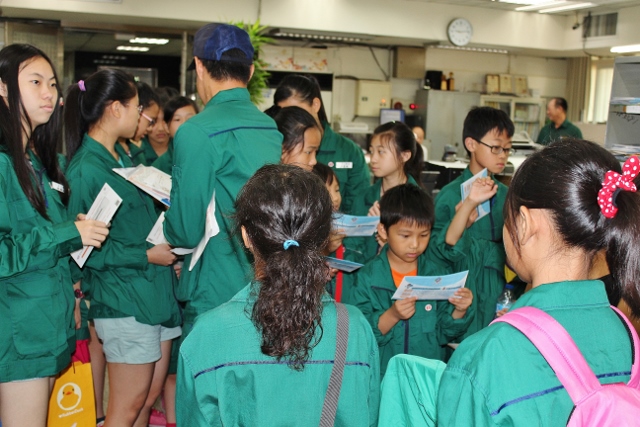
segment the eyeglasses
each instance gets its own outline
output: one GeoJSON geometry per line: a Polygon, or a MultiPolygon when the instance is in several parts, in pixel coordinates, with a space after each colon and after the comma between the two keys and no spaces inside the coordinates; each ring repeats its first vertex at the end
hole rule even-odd
{"type": "Polygon", "coordinates": [[[142,111],[142,106],[139,106],[139,111],[141,116],[146,119],[149,123],[148,127],[152,127],[156,124],[156,120],[153,119],[144,113],[142,111]]]}
{"type": "Polygon", "coordinates": [[[490,148],[492,154],[497,155],[499,155],[505,152],[507,156],[513,154],[517,151],[516,150],[512,148],[504,148],[500,146],[487,144],[480,140],[473,138],[472,139],[481,144],[490,148]]]}

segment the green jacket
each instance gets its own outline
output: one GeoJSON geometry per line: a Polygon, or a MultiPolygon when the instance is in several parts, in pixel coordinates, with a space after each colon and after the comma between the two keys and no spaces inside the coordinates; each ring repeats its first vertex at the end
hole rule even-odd
{"type": "MultiPolygon", "coordinates": [[[[147,135],[141,139],[141,147],[138,149],[143,152],[144,164],[146,166],[151,166],[160,156],[158,156],[149,141],[147,135]]],[[[172,146],[173,142],[170,140],[169,147],[172,151],[172,146]]]]}
{"type": "MultiPolygon", "coordinates": [[[[416,300],[416,312],[409,320],[399,322],[384,336],[378,328],[379,317],[392,306],[395,301],[391,299],[397,288],[394,283],[387,254],[389,248],[386,244],[381,253],[357,272],[357,285],[352,294],[352,301],[362,312],[370,323],[379,346],[381,375],[384,375],[389,359],[398,354],[409,354],[434,359],[443,360],[447,355],[446,345],[464,334],[473,318],[475,309],[473,304],[462,319],[453,319],[451,315],[455,307],[446,300],[416,300]]],[[[449,269],[428,250],[418,258],[418,275],[423,276],[443,275],[450,273],[449,269]]]]}
{"type": "Polygon", "coordinates": [[[128,139],[127,142],[129,153],[124,153],[131,161],[133,166],[137,166],[141,164],[146,166],[147,164],[143,147],[139,147],[128,139]]]}
{"type": "MultiPolygon", "coordinates": [[[[250,284],[244,288],[230,301],[198,318],[193,330],[181,346],[176,394],[182,398],[176,408],[178,425],[191,427],[228,426],[307,426],[318,425],[326,391],[331,373],[336,347],[336,312],[333,300],[327,295],[323,296],[322,331],[317,330],[314,340],[319,340],[310,354],[310,359],[302,371],[292,370],[287,363],[261,353],[261,336],[249,316],[255,302],[250,284]]],[[[336,418],[335,426],[376,426],[379,402],[379,376],[377,347],[371,329],[360,312],[352,306],[346,305],[349,316],[349,335],[346,360],[336,418]]]]}
{"type": "MultiPolygon", "coordinates": [[[[565,426],[574,406],[567,393],[546,361],[529,340],[509,324],[497,323],[465,339],[454,352],[441,379],[437,405],[439,426],[565,426]]],[[[631,342],[625,326],[610,307],[603,283],[599,281],[577,281],[548,284],[537,287],[523,295],[511,309],[527,306],[537,307],[548,313],[564,327],[571,336],[594,372],[603,384],[628,381],[631,364],[631,342]]]]}
{"type": "MultiPolygon", "coordinates": [[[[116,173],[112,169],[121,167],[105,147],[85,134],[81,147],[72,158],[68,168],[68,179],[72,190],[69,208],[71,212],[87,212],[105,183],[106,183],[124,200],[111,221],[110,233],[101,248],[93,250],[83,268],[90,273],[83,275],[83,288],[89,290],[91,303],[89,318],[116,318],[134,316],[138,322],[151,325],[163,324],[168,327],[176,326],[181,322],[177,302],[174,296],[175,276],[172,268],[149,264],[146,251],[153,246],[145,240],[157,218],[152,199],[116,173]]],[[[125,167],[132,167],[130,160],[117,143],[116,148],[125,167]]]]}
{"type": "Polygon", "coordinates": [[[238,283],[243,283],[251,277],[251,268],[244,246],[236,236],[232,236],[234,226],[231,216],[234,212],[235,199],[241,188],[258,169],[268,163],[280,163],[282,136],[278,131],[275,122],[252,104],[247,89],[238,88],[220,92],[209,101],[202,112],[185,123],[179,128],[174,141],[174,164],[172,178],[171,206],[165,215],[164,232],[168,242],[177,247],[194,248],[204,235],[206,210],[215,191],[215,218],[220,229],[219,234],[210,239],[202,255],[191,272],[188,268],[191,260],[191,255],[186,255],[177,295],[179,300],[186,302],[185,323],[192,323],[196,316],[227,301],[240,290],[238,283]]]}
{"type": "Polygon", "coordinates": [[[173,142],[171,141],[167,150],[167,151],[150,164],[152,166],[170,175],[172,174],[173,160],[173,142]]]}
{"type": "MultiPolygon", "coordinates": [[[[467,258],[449,259],[450,266],[453,272],[470,270],[466,286],[474,292],[474,303],[477,307],[476,315],[465,336],[468,336],[487,326],[495,317],[497,299],[505,285],[504,269],[506,257],[502,239],[503,221],[503,208],[508,188],[493,177],[494,182],[498,185],[498,192],[491,200],[491,212],[486,216],[480,219],[464,232],[459,244],[465,247],[468,254],[467,258]]],[[[467,167],[463,174],[444,187],[437,195],[435,201],[436,218],[432,233],[436,238],[434,248],[445,260],[451,252],[445,241],[446,232],[455,214],[455,207],[461,200],[460,184],[473,176],[467,167]]]]}
{"type": "Polygon", "coordinates": [[[568,120],[566,120],[557,128],[555,127],[555,123],[550,121],[541,129],[536,142],[543,145],[548,145],[554,141],[566,137],[571,137],[579,139],[583,137],[580,129],[568,120]]]}
{"type": "Polygon", "coordinates": [[[324,123],[324,132],[320,147],[316,157],[318,162],[330,166],[338,178],[339,182],[342,199],[340,211],[348,214],[352,213],[354,200],[369,186],[371,181],[369,170],[361,148],[353,141],[333,131],[328,123],[324,123]]]}
{"type": "MultiPolygon", "coordinates": [[[[355,199],[352,208],[352,215],[363,216],[367,216],[369,210],[373,204],[381,199],[380,192],[381,194],[382,179],[378,179],[374,184],[368,187],[365,191],[360,193],[355,199]]],[[[375,236],[368,236],[364,237],[349,237],[344,240],[362,254],[365,263],[376,257],[380,248],[375,236]]],[[[409,184],[418,185],[413,177],[409,175],[407,182],[409,184]]]]}
{"type": "Polygon", "coordinates": [[[49,219],[45,219],[34,209],[22,190],[15,173],[12,160],[4,150],[0,148],[0,260],[0,363],[0,383],[55,375],[69,364],[71,354],[75,348],[75,325],[73,315],[74,296],[68,262],[68,254],[82,247],[80,235],[73,221],[67,221],[67,212],[57,192],[51,188],[49,179],[35,154],[30,152],[31,163],[36,174],[32,184],[43,190],[49,219]]]}

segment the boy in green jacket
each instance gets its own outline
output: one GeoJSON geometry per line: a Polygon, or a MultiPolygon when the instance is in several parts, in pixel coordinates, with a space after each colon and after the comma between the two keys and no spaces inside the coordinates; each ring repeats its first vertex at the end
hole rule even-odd
{"type": "MultiPolygon", "coordinates": [[[[449,300],[417,300],[413,297],[395,301],[390,299],[405,276],[415,276],[442,275],[450,272],[449,268],[428,248],[434,216],[433,202],[427,193],[415,185],[405,184],[387,190],[380,202],[380,222],[377,232],[388,241],[379,255],[358,271],[352,302],[361,310],[371,325],[378,343],[381,362],[380,371],[383,376],[388,362],[395,355],[401,353],[442,360],[446,355],[446,345],[464,334],[473,318],[472,293],[468,288],[459,289],[449,300]]],[[[448,254],[451,259],[465,255],[457,246],[450,251],[458,254],[448,254]]]]}
{"type": "Polygon", "coordinates": [[[503,207],[507,191],[507,187],[495,179],[494,175],[503,172],[511,150],[511,141],[514,131],[514,125],[505,112],[489,107],[475,107],[468,113],[463,126],[463,140],[471,161],[462,175],[444,187],[438,194],[435,200],[434,248],[442,258],[447,259],[452,272],[470,271],[466,282],[475,295],[477,308],[476,316],[464,337],[470,335],[487,326],[495,317],[496,300],[505,286],[504,268],[505,264],[505,254],[502,240],[503,218],[503,207]],[[491,208],[490,213],[476,221],[477,216],[475,208],[466,212],[471,214],[465,220],[467,226],[453,239],[449,232],[454,216],[462,207],[461,184],[485,168],[497,187],[495,195],[489,199],[491,208]],[[458,239],[467,240],[460,245],[468,248],[468,257],[454,259],[447,256],[448,248],[456,243],[458,239]]]}

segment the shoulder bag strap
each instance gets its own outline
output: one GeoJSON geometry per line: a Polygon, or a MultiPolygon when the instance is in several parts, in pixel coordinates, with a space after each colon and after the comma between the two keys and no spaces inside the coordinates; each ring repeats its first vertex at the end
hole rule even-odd
{"type": "Polygon", "coordinates": [[[346,357],[349,332],[349,318],[347,309],[342,303],[335,303],[337,316],[336,350],[334,363],[332,369],[330,378],[323,405],[320,421],[320,427],[330,427],[334,425],[341,388],[346,357]]]}
{"type": "Polygon", "coordinates": [[[508,313],[492,322],[504,322],[510,324],[524,334],[534,345],[546,360],[568,393],[574,403],[579,402],[590,393],[601,386],[597,378],[587,363],[582,354],[569,334],[553,317],[541,310],[534,307],[522,307],[508,313]]]}
{"type": "Polygon", "coordinates": [[[632,366],[629,384],[627,385],[633,388],[640,389],[640,341],[637,332],[626,316],[618,308],[611,306],[614,311],[623,322],[631,339],[632,347],[632,366]]]}

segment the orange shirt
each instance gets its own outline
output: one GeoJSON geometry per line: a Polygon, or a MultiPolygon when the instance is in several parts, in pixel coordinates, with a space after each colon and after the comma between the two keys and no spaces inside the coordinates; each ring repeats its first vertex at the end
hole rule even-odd
{"type": "Polygon", "coordinates": [[[397,271],[392,268],[391,267],[391,271],[395,286],[398,287],[406,275],[407,276],[417,276],[418,271],[417,267],[416,269],[406,273],[402,273],[397,271]]]}

